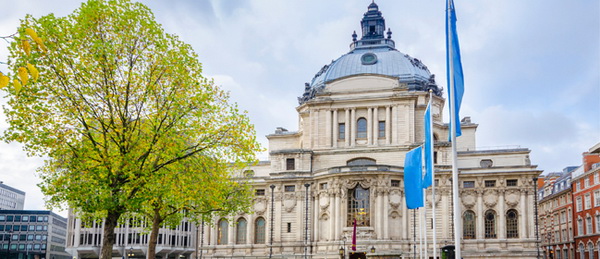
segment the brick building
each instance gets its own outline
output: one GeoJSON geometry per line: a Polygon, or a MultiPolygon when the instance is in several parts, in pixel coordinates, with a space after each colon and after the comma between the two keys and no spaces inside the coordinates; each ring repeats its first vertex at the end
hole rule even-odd
{"type": "Polygon", "coordinates": [[[572,175],[572,182],[574,207],[573,221],[575,253],[576,258],[587,259],[599,258],[598,250],[600,238],[600,143],[598,143],[587,152],[583,153],[583,164],[572,175]]]}

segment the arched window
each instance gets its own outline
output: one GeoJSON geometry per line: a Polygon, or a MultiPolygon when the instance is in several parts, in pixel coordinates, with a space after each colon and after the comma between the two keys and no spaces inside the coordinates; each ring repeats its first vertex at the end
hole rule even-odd
{"type": "Polygon", "coordinates": [[[367,138],[367,121],[366,119],[361,117],[357,121],[357,138],[367,138]]]}
{"type": "Polygon", "coordinates": [[[266,239],[266,223],[264,218],[260,217],[256,219],[255,224],[255,244],[264,244],[266,239]]]}
{"type": "Polygon", "coordinates": [[[589,235],[593,233],[592,224],[592,219],[590,215],[587,215],[586,220],[586,234],[588,234],[589,235]]]}
{"type": "Polygon", "coordinates": [[[583,244],[581,242],[579,245],[579,251],[580,259],[585,259],[585,248],[583,244]]]}
{"type": "Polygon", "coordinates": [[[516,210],[512,209],[506,213],[506,237],[509,238],[518,238],[518,215],[516,210]]]}
{"type": "Polygon", "coordinates": [[[497,237],[496,232],[496,216],[494,211],[492,210],[488,210],[485,214],[484,218],[485,234],[485,238],[495,238],[497,237]]]}
{"type": "Polygon", "coordinates": [[[588,251],[589,257],[587,258],[591,259],[594,259],[594,247],[593,243],[588,243],[588,251]]]}
{"type": "Polygon", "coordinates": [[[247,222],[244,218],[240,218],[237,222],[236,235],[236,244],[245,244],[246,242],[247,222]]]}
{"type": "Polygon", "coordinates": [[[375,160],[371,158],[353,158],[355,159],[348,160],[347,163],[348,166],[359,166],[372,165],[376,165],[376,160],[375,160]]]}
{"type": "Polygon", "coordinates": [[[475,233],[476,233],[475,229],[476,225],[475,220],[475,214],[473,211],[469,210],[464,213],[463,218],[463,238],[466,239],[475,239],[475,233]]]}
{"type": "Polygon", "coordinates": [[[218,229],[217,244],[220,245],[227,244],[228,242],[228,221],[225,219],[221,219],[218,223],[218,229]]]}
{"type": "Polygon", "coordinates": [[[348,201],[348,205],[347,226],[353,226],[355,218],[357,226],[370,226],[370,194],[369,189],[364,189],[358,184],[355,188],[349,190],[348,201]]]}

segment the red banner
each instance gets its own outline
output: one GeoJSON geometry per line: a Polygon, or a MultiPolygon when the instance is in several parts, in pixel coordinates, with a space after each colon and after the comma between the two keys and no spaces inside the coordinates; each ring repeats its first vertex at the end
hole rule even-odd
{"type": "Polygon", "coordinates": [[[356,251],[356,228],[357,226],[356,219],[354,219],[353,224],[353,228],[352,245],[352,251],[356,251]]]}

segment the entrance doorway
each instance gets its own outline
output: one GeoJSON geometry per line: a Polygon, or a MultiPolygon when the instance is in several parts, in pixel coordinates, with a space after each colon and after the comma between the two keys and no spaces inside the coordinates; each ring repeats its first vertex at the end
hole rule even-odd
{"type": "Polygon", "coordinates": [[[366,259],[366,253],[364,252],[351,252],[349,258],[352,259],[366,259]]]}

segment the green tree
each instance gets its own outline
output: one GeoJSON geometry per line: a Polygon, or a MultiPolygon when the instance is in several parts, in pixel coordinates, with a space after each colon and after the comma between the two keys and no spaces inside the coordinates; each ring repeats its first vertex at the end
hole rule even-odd
{"type": "MultiPolygon", "coordinates": [[[[68,17],[56,17],[52,14],[38,18],[28,16],[20,22],[19,34],[26,35],[30,28],[44,37],[44,47],[31,48],[29,54],[15,41],[10,46],[9,68],[16,74],[30,63],[39,70],[39,79],[21,88],[2,88],[8,94],[8,104],[4,109],[10,126],[3,134],[3,140],[21,142],[29,155],[47,156],[44,166],[38,170],[43,183],[39,185],[46,197],[46,203],[50,208],[69,206],[82,215],[88,215],[105,220],[101,258],[111,259],[114,240],[114,230],[121,215],[146,211],[149,207],[148,198],[153,191],[162,192],[162,188],[153,188],[161,178],[163,183],[172,184],[184,165],[211,161],[209,166],[220,165],[226,160],[233,168],[239,168],[254,160],[254,152],[261,149],[255,139],[255,132],[246,115],[228,102],[228,94],[201,75],[201,66],[190,46],[180,41],[176,36],[165,33],[148,8],[139,3],[132,3],[126,0],[90,0],[68,17]]],[[[214,192],[217,202],[222,192],[214,192]]],[[[211,170],[195,170],[200,174],[211,170]]],[[[209,197],[214,193],[205,192],[209,197]]],[[[204,199],[210,203],[211,197],[204,199]]]]}
{"type": "Polygon", "coordinates": [[[172,227],[179,225],[184,216],[198,224],[202,221],[210,221],[211,215],[229,215],[233,213],[249,212],[252,194],[247,180],[231,174],[240,171],[217,158],[208,156],[197,156],[180,163],[172,165],[153,176],[158,179],[147,185],[140,195],[148,195],[142,207],[141,213],[150,223],[151,231],[148,246],[148,259],[154,259],[159,229],[164,225],[172,227]]]}

